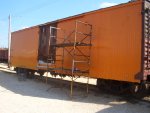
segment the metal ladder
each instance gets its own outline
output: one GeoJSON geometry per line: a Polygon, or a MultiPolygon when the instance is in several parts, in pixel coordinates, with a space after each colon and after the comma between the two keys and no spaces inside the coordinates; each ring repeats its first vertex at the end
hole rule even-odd
{"type": "MultiPolygon", "coordinates": [[[[50,33],[49,44],[49,48],[53,46],[54,48],[55,46],[56,53],[56,57],[54,60],[50,54],[50,50],[48,50],[48,60],[52,61],[53,61],[53,66],[54,64],[53,70],[55,70],[55,73],[58,69],[60,73],[60,71],[61,69],[61,73],[68,71],[69,74],[70,72],[71,82],[71,89],[70,94],[72,98],[73,92],[73,83],[78,77],[82,76],[86,76],[87,78],[87,94],[88,92],[89,77],[90,59],[91,49],[92,43],[91,45],[92,35],[92,25],[85,22],[80,21],[76,20],[75,23],[75,30],[74,30],[67,36],[65,36],[66,35],[64,30],[60,28],[50,26],[50,33]],[[65,69],[64,64],[64,51],[67,51],[70,55],[71,58],[72,56],[72,64],[71,69],[65,69]],[[58,38],[57,34],[58,35],[59,35],[58,31],[60,31],[64,33],[64,36],[58,38]],[[57,55],[57,49],[62,49],[62,53],[61,55],[57,55]],[[77,68],[82,66],[77,66],[81,64],[87,68],[83,69],[79,69],[77,68]],[[56,42],[56,43],[52,44],[51,41],[52,38],[55,38],[56,42]],[[60,68],[57,66],[56,62],[59,62],[57,61],[61,62],[61,64],[60,68]],[[85,53],[81,47],[85,47],[87,51],[85,55],[85,53]],[[59,56],[62,59],[58,59],[59,56]],[[71,39],[72,37],[73,35],[73,39],[71,39]],[[57,43],[59,42],[61,42],[62,43],[57,43]],[[71,47],[71,51],[70,49],[71,47]],[[82,57],[82,61],[81,59],[82,57]],[[53,33],[54,32],[56,33],[53,33]],[[61,40],[63,41],[60,41],[61,40]]],[[[47,66],[47,70],[49,70],[48,64],[47,66]]],[[[48,63],[50,61],[47,61],[47,62],[48,63]]],[[[48,73],[48,71],[46,72],[48,73]]],[[[48,76],[48,74],[46,75],[48,76]]]]}
{"type": "Polygon", "coordinates": [[[72,53],[73,53],[72,56],[73,56],[72,61],[72,66],[71,75],[72,73],[71,80],[71,91],[70,93],[72,98],[73,92],[73,86],[74,78],[72,78],[76,75],[77,76],[86,76],[87,78],[87,94],[88,92],[89,76],[90,62],[91,46],[92,46],[91,42],[92,38],[92,25],[85,22],[80,21],[76,20],[75,26],[75,30],[74,41],[72,53]],[[85,46],[88,51],[87,54],[84,53],[82,48],[81,50],[79,47],[83,46],[81,47],[85,46]],[[86,30],[87,29],[89,30],[85,33],[84,31],[80,31],[80,26],[84,26],[86,30]],[[79,67],[76,65],[79,65],[82,64],[82,66],[86,66],[86,68],[84,69],[80,69],[76,68],[79,67]],[[83,60],[78,60],[77,56],[78,57],[83,57],[83,60]],[[87,39],[89,40],[86,40],[87,39]]]}
{"type": "MultiPolygon", "coordinates": [[[[63,71],[63,65],[64,59],[63,61],[64,54],[63,50],[64,51],[62,47],[62,52],[63,54],[59,54],[58,56],[57,51],[59,49],[61,49],[56,47],[58,40],[64,40],[64,38],[61,38],[56,35],[58,34],[56,33],[61,32],[65,35],[65,32],[60,28],[55,27],[51,26],[50,27],[50,33],[49,42],[48,46],[49,44],[48,51],[47,65],[50,61],[52,63],[51,68],[55,69],[56,67],[56,62],[60,62],[61,63],[61,67],[63,71]],[[56,40],[55,41],[53,44],[52,40],[56,40]],[[50,49],[54,48],[53,49],[53,50],[50,49]]],[[[49,70],[48,64],[47,66],[47,70],[49,70]]]]}

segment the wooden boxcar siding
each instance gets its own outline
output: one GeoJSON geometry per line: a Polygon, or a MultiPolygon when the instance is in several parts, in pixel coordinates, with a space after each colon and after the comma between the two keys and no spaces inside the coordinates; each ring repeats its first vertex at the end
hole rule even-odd
{"type": "MultiPolygon", "coordinates": [[[[140,72],[141,68],[141,54],[142,22],[142,17],[141,12],[142,6],[142,2],[138,1],[139,2],[134,2],[104,9],[97,11],[85,14],[74,18],[63,20],[58,23],[58,27],[63,29],[68,32],[66,33],[68,34],[75,29],[75,20],[79,20],[90,23],[93,27],[93,38],[92,42],[91,59],[90,73],[90,77],[109,79],[117,80],[134,82],[138,82],[139,81],[135,80],[135,75],[140,72]]],[[[71,68],[71,61],[72,59],[70,55],[66,52],[65,51],[64,67],[67,68],[71,68]]]]}
{"type": "Polygon", "coordinates": [[[29,28],[15,32],[12,33],[11,42],[11,51],[10,56],[11,54],[11,64],[12,66],[25,68],[32,69],[36,69],[38,56],[38,51],[39,31],[39,27],[31,27],[33,28],[29,28]]]}

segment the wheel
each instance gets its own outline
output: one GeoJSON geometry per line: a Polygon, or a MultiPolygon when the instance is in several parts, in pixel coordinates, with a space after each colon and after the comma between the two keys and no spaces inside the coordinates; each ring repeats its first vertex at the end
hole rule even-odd
{"type": "Polygon", "coordinates": [[[20,81],[25,81],[26,80],[27,70],[28,69],[21,68],[17,68],[17,73],[19,82],[20,81]]]}
{"type": "Polygon", "coordinates": [[[66,76],[66,74],[59,74],[60,77],[65,78],[66,76]]]}
{"type": "Polygon", "coordinates": [[[132,85],[130,89],[131,93],[133,93],[134,94],[139,92],[140,86],[139,84],[135,84],[133,85],[132,85]]]}
{"type": "Polygon", "coordinates": [[[59,74],[55,73],[55,71],[50,71],[50,74],[55,76],[59,74]]]}
{"type": "Polygon", "coordinates": [[[99,89],[103,89],[105,86],[105,80],[101,79],[97,79],[97,86],[99,89]]]}
{"type": "Polygon", "coordinates": [[[34,73],[36,72],[32,71],[28,71],[27,74],[27,78],[32,79],[34,78],[34,73]]]}
{"type": "Polygon", "coordinates": [[[43,76],[45,72],[44,71],[40,71],[38,72],[42,78],[42,76],[43,76]]]}
{"type": "Polygon", "coordinates": [[[147,88],[147,85],[145,84],[132,84],[130,88],[130,91],[132,95],[133,96],[137,98],[143,98],[146,94],[147,96],[147,90],[148,92],[147,88]]]}

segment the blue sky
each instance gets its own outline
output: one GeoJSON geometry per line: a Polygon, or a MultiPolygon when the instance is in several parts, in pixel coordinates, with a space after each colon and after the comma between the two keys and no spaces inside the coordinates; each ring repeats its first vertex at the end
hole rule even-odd
{"type": "Polygon", "coordinates": [[[129,0],[85,0],[0,0],[1,7],[0,8],[0,47],[7,47],[8,43],[8,16],[10,13],[12,18],[11,27],[12,31],[14,31],[28,27],[44,23],[54,20],[70,16],[78,14],[85,12],[94,10],[105,7],[122,3],[128,2],[129,0]]]}

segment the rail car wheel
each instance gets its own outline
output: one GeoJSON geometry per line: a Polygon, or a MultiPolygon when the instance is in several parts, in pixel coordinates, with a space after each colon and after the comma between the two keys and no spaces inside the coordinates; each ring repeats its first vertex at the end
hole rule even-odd
{"type": "Polygon", "coordinates": [[[26,78],[33,79],[34,77],[34,73],[36,72],[32,71],[28,71],[26,76],[28,77],[26,78]]]}
{"type": "Polygon", "coordinates": [[[133,84],[135,85],[131,85],[130,90],[132,94],[137,94],[139,92],[140,86],[139,84],[133,84]]]}
{"type": "Polygon", "coordinates": [[[17,72],[19,82],[20,81],[25,81],[26,80],[27,70],[23,68],[17,68],[16,72],[17,72]]]}
{"type": "Polygon", "coordinates": [[[145,84],[131,84],[130,91],[133,96],[137,98],[141,98],[145,96],[146,94],[147,96],[147,90],[148,92],[147,85],[145,84]]]}
{"type": "Polygon", "coordinates": [[[44,71],[40,71],[38,72],[42,78],[42,76],[43,76],[45,72],[44,71]]]}
{"type": "Polygon", "coordinates": [[[58,75],[59,74],[54,71],[50,71],[50,74],[54,76],[58,75]]]}
{"type": "Polygon", "coordinates": [[[66,76],[66,74],[59,74],[60,77],[65,78],[66,76]]]}
{"type": "Polygon", "coordinates": [[[97,87],[100,89],[104,89],[105,85],[105,80],[101,79],[97,79],[97,87]]]}
{"type": "Polygon", "coordinates": [[[110,92],[116,94],[122,94],[126,93],[129,89],[129,83],[120,81],[112,80],[98,79],[97,80],[97,86],[101,91],[101,89],[107,92],[110,92]]]}

